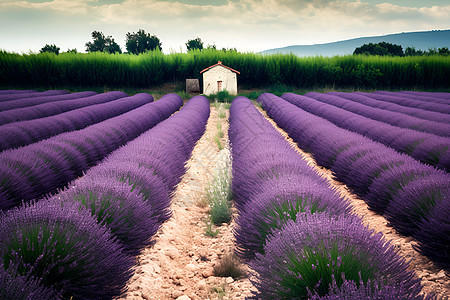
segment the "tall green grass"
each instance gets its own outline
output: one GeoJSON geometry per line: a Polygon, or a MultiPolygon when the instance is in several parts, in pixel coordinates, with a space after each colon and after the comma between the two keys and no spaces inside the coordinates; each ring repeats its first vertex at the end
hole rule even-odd
{"type": "Polygon", "coordinates": [[[267,55],[207,49],[202,51],[191,51],[187,53],[162,54],[159,50],[137,55],[97,53],[64,53],[57,55],[49,53],[31,54],[17,54],[0,51],[0,86],[43,86],[48,87],[71,86],[91,86],[147,88],[170,82],[182,82],[187,78],[201,78],[200,71],[220,60],[226,65],[240,71],[238,78],[239,85],[249,87],[286,86],[298,88],[329,87],[372,88],[410,88],[426,89],[449,88],[448,79],[450,75],[450,56],[415,56],[405,57],[355,56],[351,55],[330,57],[298,57],[292,54],[288,55],[279,54],[267,55]]]}

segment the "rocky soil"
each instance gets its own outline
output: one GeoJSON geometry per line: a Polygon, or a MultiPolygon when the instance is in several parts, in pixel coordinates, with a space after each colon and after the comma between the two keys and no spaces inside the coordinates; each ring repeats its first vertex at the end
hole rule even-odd
{"type": "MultiPolygon", "coordinates": [[[[227,145],[228,110],[220,109],[227,112],[227,118],[219,118],[219,109],[212,105],[206,131],[195,147],[188,165],[189,169],[178,186],[172,204],[173,216],[159,231],[155,237],[157,242],[154,246],[143,250],[139,257],[135,273],[128,283],[128,291],[122,299],[177,299],[181,300],[196,299],[244,299],[250,295],[253,287],[248,278],[234,279],[230,277],[214,277],[214,268],[222,259],[233,251],[233,222],[217,227],[219,233],[217,237],[207,237],[208,208],[204,207],[206,184],[211,181],[219,150],[214,138],[217,131],[217,122],[221,122],[223,132],[222,145],[227,145]]],[[[295,145],[289,137],[268,118],[287,140],[293,144],[301,156],[345,196],[352,202],[355,211],[369,227],[382,232],[395,246],[404,258],[411,261],[410,266],[422,280],[425,293],[434,293],[444,299],[450,299],[450,277],[414,249],[415,240],[398,234],[394,228],[388,226],[386,219],[369,210],[364,201],[351,193],[345,185],[333,179],[330,170],[316,165],[314,159],[295,145]]]]}

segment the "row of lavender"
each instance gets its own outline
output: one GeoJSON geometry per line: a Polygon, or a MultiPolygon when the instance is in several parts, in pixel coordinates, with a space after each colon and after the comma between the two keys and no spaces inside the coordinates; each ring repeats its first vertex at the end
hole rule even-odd
{"type": "MultiPolygon", "coordinates": [[[[372,93],[374,94],[360,93],[351,93],[335,92],[331,92],[326,94],[337,96],[346,99],[375,108],[383,109],[385,111],[389,111],[403,114],[426,120],[432,120],[436,122],[446,123],[446,124],[450,123],[450,115],[445,113],[432,111],[421,108],[413,105],[408,106],[408,102],[404,102],[411,99],[407,99],[403,102],[401,98],[397,105],[397,103],[379,100],[371,97],[377,92],[372,93]]],[[[429,102],[424,103],[428,104],[429,102]]],[[[343,106],[340,108],[344,108],[343,106]]]]}
{"type": "MultiPolygon", "coordinates": [[[[63,133],[82,129],[94,124],[117,116],[149,103],[153,101],[153,97],[149,94],[143,93],[128,97],[123,92],[111,92],[82,99],[71,100],[81,103],[89,103],[92,97],[106,103],[91,105],[50,116],[24,121],[10,123],[0,126],[0,135],[2,138],[0,142],[0,151],[7,149],[23,146],[63,133]]],[[[26,113],[35,111],[35,106],[20,109],[26,113]]],[[[57,107],[59,103],[50,102],[47,106],[57,107]]],[[[5,113],[11,112],[7,110],[5,113]]]]}
{"type": "Polygon", "coordinates": [[[324,119],[309,113],[286,101],[271,94],[262,94],[258,100],[267,112],[294,140],[301,148],[312,153],[318,164],[331,169],[337,179],[346,184],[365,200],[371,209],[385,216],[394,227],[403,234],[414,236],[419,242],[418,250],[442,267],[448,270],[450,266],[448,259],[450,255],[450,176],[446,172],[421,163],[408,156],[367,138],[339,127],[324,119]]]}
{"type": "MultiPolygon", "coordinates": [[[[284,100],[288,101],[302,109],[315,115],[322,117],[347,130],[361,134],[392,148],[400,152],[408,154],[414,158],[421,161],[446,170],[450,170],[450,138],[425,132],[421,132],[414,129],[397,127],[384,122],[389,118],[393,123],[399,120],[407,120],[409,116],[399,113],[389,117],[388,113],[378,112],[375,113],[385,121],[378,121],[373,108],[366,106],[358,112],[366,111],[366,115],[370,114],[371,118],[366,117],[323,102],[327,101],[335,103],[345,101],[336,96],[325,94],[309,93],[305,96],[288,93],[281,96],[284,100]]],[[[437,124],[430,125],[431,128],[436,128],[436,132],[440,130],[439,128],[449,129],[449,125],[436,122],[437,124]]],[[[356,103],[352,106],[360,106],[360,104],[356,103]]],[[[433,123],[424,121],[420,123],[427,123],[429,124],[433,123]]],[[[416,126],[420,127],[419,121],[416,126]]]]}
{"type": "MultiPolygon", "coordinates": [[[[416,111],[424,112],[427,118],[423,119],[408,115],[401,112],[391,111],[374,107],[370,105],[362,104],[359,100],[364,98],[379,102],[383,102],[382,101],[363,96],[357,94],[353,95],[356,98],[353,100],[349,100],[334,94],[323,94],[311,92],[304,95],[306,96],[343,109],[347,111],[352,112],[370,119],[386,123],[395,126],[433,134],[439,136],[446,137],[450,137],[450,122],[448,122],[448,118],[450,118],[450,114],[444,113],[438,113],[427,111],[420,109],[413,109],[416,111]],[[442,115],[447,117],[446,119],[441,122],[434,121],[434,115],[442,115]]],[[[439,104],[445,108],[450,108],[450,105],[439,104]]]]}
{"type": "MultiPolygon", "coordinates": [[[[65,94],[69,94],[69,92],[64,90],[50,90],[42,92],[39,92],[31,90],[4,90],[0,91],[0,103],[2,103],[6,101],[10,101],[19,99],[23,99],[27,98],[29,103],[33,103],[33,98],[38,98],[38,102],[41,101],[49,101],[47,100],[42,100],[43,98],[41,97],[46,97],[46,98],[54,96],[64,95],[65,94]]],[[[29,104],[25,104],[26,107],[29,104]]]]}
{"type": "Polygon", "coordinates": [[[37,98],[26,98],[0,103],[0,108],[2,104],[16,102],[21,102],[21,107],[16,107],[9,109],[0,110],[0,125],[21,121],[41,118],[65,112],[71,110],[87,106],[106,102],[123,97],[128,96],[124,93],[117,92],[113,93],[106,93],[103,95],[118,95],[113,98],[103,97],[94,92],[81,92],[72,94],[49,97],[40,97],[43,99],[47,100],[55,98],[62,100],[48,101],[41,103],[34,104],[33,101],[37,98]]]}
{"type": "MultiPolygon", "coordinates": [[[[441,112],[442,106],[441,104],[449,104],[449,100],[448,93],[431,93],[433,92],[419,94],[416,92],[395,92],[377,91],[379,92],[370,93],[356,92],[355,94],[365,95],[365,96],[380,100],[399,104],[405,106],[418,108],[431,111],[441,112]]],[[[449,113],[448,106],[443,113],[449,113]]]]}
{"type": "MultiPolygon", "coordinates": [[[[0,298],[52,299],[56,298],[93,299],[111,298],[122,294],[127,281],[133,274],[134,256],[144,247],[153,243],[152,237],[164,221],[171,217],[170,198],[185,169],[185,165],[196,142],[204,132],[209,114],[209,100],[199,96],[193,98],[177,113],[111,154],[100,164],[87,171],[86,175],[71,183],[69,187],[55,195],[9,211],[0,218],[0,256],[2,260],[0,270],[0,298]]],[[[181,98],[176,95],[167,95],[163,101],[181,102],[181,98]]]]}
{"type": "MultiPolygon", "coordinates": [[[[0,102],[0,109],[1,115],[0,120],[0,124],[4,124],[6,122],[10,122],[14,121],[14,118],[19,118],[20,121],[22,117],[18,112],[20,108],[24,108],[32,106],[36,106],[41,107],[40,105],[45,105],[40,109],[39,113],[46,114],[46,108],[45,104],[52,103],[52,102],[71,103],[77,108],[78,102],[79,101],[70,101],[75,100],[96,95],[96,92],[88,91],[75,93],[50,96],[44,96],[27,98],[26,94],[21,94],[21,98],[5,101],[0,102]],[[11,117],[7,116],[11,113],[11,117]]],[[[78,107],[82,107],[84,105],[82,103],[78,107]]],[[[68,108],[66,111],[73,108],[68,108]]],[[[0,94],[0,99],[2,96],[0,94]]],[[[64,107],[59,108],[63,109],[64,107]]]]}
{"type": "Polygon", "coordinates": [[[352,215],[349,203],[330,187],[326,180],[319,176],[257,110],[247,98],[239,97],[233,100],[230,110],[230,124],[229,135],[233,161],[233,176],[232,185],[235,204],[238,211],[235,230],[237,254],[251,265],[253,272],[251,280],[258,290],[253,295],[255,299],[303,299],[309,297],[318,299],[354,297],[359,293],[361,298],[374,297],[385,299],[417,297],[421,289],[420,281],[412,272],[407,270],[408,264],[396,254],[389,242],[363,225],[358,217],[352,215]]]}
{"type": "MultiPolygon", "coordinates": [[[[128,112],[87,127],[81,130],[63,133],[41,141],[16,149],[7,150],[0,153],[0,209],[7,209],[19,205],[22,201],[28,201],[53,192],[64,186],[70,181],[82,175],[83,172],[97,163],[114,150],[128,142],[168,117],[182,106],[182,101],[178,98],[170,95],[159,100],[139,107],[128,112]]],[[[147,96],[145,100],[149,100],[147,96]]]]}

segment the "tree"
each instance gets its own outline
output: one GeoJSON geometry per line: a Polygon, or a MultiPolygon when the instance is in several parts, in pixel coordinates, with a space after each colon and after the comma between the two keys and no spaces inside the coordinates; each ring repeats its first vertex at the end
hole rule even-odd
{"type": "Polygon", "coordinates": [[[373,43],[365,44],[360,47],[358,47],[354,50],[353,54],[355,55],[357,54],[372,55],[387,56],[385,55],[394,56],[402,56],[404,55],[403,50],[401,45],[398,45],[385,42],[381,42],[376,44],[373,43]]]}
{"type": "Polygon", "coordinates": [[[48,52],[51,53],[55,53],[57,55],[59,54],[60,48],[55,45],[55,44],[50,45],[46,44],[43,48],[40,49],[40,53],[48,52]]]}
{"type": "Polygon", "coordinates": [[[438,49],[438,53],[441,55],[450,55],[450,49],[449,51],[448,47],[443,47],[438,49]]]}
{"type": "Polygon", "coordinates": [[[188,40],[185,44],[187,48],[187,51],[190,51],[195,49],[202,50],[203,48],[203,43],[199,37],[195,38],[197,39],[188,40]]]}
{"type": "Polygon", "coordinates": [[[126,48],[129,53],[138,54],[157,49],[157,48],[162,49],[162,45],[158,37],[150,34],[141,29],[136,33],[126,33],[126,48]]]}
{"type": "Polygon", "coordinates": [[[70,53],[77,54],[78,52],[76,48],[72,49],[68,49],[66,52],[66,53],[70,53]]]}
{"type": "Polygon", "coordinates": [[[87,53],[88,52],[101,52],[116,53],[116,52],[120,53],[122,52],[119,45],[115,42],[111,35],[106,37],[105,36],[102,32],[98,31],[93,31],[91,35],[93,40],[93,42],[88,42],[85,44],[87,53]]]}
{"type": "Polygon", "coordinates": [[[415,49],[415,47],[406,47],[405,52],[405,56],[420,56],[424,55],[424,51],[415,49]]]}

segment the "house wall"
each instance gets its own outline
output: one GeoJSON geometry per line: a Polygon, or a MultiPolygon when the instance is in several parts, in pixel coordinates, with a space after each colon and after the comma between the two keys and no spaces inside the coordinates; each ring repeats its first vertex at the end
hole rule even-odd
{"type": "Polygon", "coordinates": [[[207,95],[214,94],[218,93],[218,86],[217,82],[222,80],[222,90],[226,90],[233,95],[237,95],[237,77],[235,72],[233,72],[226,68],[221,66],[216,66],[203,73],[203,94],[207,95]]]}

